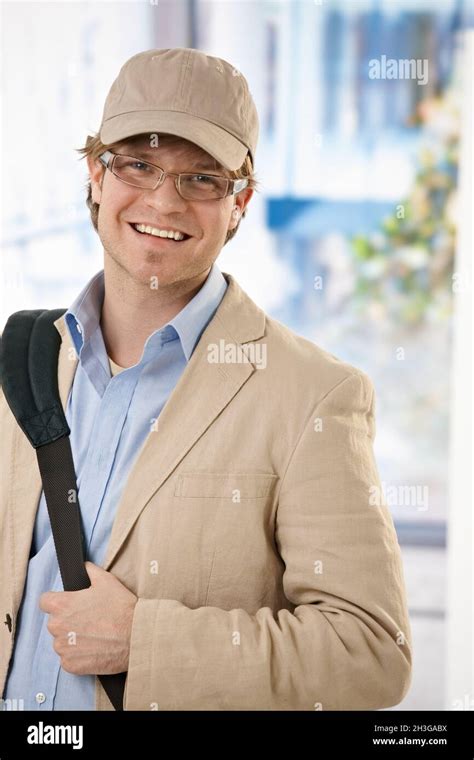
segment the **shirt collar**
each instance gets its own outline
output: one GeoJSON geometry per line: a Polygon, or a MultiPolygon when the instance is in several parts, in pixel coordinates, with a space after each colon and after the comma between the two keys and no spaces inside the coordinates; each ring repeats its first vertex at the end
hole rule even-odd
{"type": "MultiPolygon", "coordinates": [[[[155,336],[159,336],[160,345],[168,340],[179,339],[187,362],[188,361],[202,333],[213,316],[227,288],[227,283],[218,266],[214,263],[206,280],[200,289],[182,310],[165,325],[151,334],[146,340],[142,357],[150,352],[149,346],[157,341],[155,336]]],[[[100,328],[100,319],[105,290],[104,279],[104,270],[100,270],[87,284],[65,314],[65,321],[79,357],[81,350],[90,340],[95,331],[100,328]]]]}

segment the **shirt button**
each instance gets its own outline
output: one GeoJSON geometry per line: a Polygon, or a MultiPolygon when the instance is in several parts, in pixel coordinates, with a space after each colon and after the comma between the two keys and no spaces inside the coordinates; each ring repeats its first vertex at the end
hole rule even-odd
{"type": "Polygon", "coordinates": [[[41,704],[45,702],[46,701],[46,697],[44,693],[40,692],[38,693],[37,693],[35,698],[38,704],[41,704]]]}

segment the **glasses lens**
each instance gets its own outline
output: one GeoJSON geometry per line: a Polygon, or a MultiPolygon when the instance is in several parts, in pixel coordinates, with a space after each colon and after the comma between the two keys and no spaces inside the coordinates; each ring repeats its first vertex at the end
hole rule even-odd
{"type": "Polygon", "coordinates": [[[198,174],[180,174],[180,191],[183,197],[187,199],[200,200],[224,198],[227,190],[227,181],[225,178],[208,175],[198,174]]]}
{"type": "Polygon", "coordinates": [[[159,170],[150,165],[136,158],[121,155],[117,155],[114,162],[113,169],[114,174],[125,182],[144,188],[154,188],[160,178],[160,174],[159,170]]]}

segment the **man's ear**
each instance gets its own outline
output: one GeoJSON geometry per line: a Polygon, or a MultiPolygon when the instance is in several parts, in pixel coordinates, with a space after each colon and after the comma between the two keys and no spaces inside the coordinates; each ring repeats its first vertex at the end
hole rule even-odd
{"type": "Polygon", "coordinates": [[[93,160],[91,156],[87,156],[87,161],[91,185],[91,190],[92,198],[95,203],[100,204],[101,200],[102,183],[105,175],[105,168],[101,162],[97,159],[93,160]]]}
{"type": "Polygon", "coordinates": [[[243,213],[251,198],[254,192],[252,188],[247,188],[233,196],[233,203],[231,211],[230,220],[228,231],[233,230],[239,223],[243,213]],[[233,212],[237,209],[236,213],[233,212]]]}

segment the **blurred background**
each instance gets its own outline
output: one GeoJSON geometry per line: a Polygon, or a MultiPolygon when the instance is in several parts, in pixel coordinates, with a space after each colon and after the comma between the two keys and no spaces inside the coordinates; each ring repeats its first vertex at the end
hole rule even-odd
{"type": "Polygon", "coordinates": [[[459,0],[353,0],[161,0],[126,2],[2,2],[2,19],[2,236],[0,323],[19,308],[68,307],[88,279],[102,267],[102,249],[85,204],[86,166],[75,151],[99,127],[105,96],[121,65],[133,54],[149,48],[193,47],[230,61],[247,79],[260,115],[260,136],[255,167],[260,186],[234,240],[226,245],[218,261],[268,313],[332,353],[366,371],[373,380],[377,395],[377,433],[375,450],[386,500],[392,510],[404,560],[415,652],[413,684],[407,698],[395,710],[474,709],[472,595],[472,484],[470,478],[471,333],[473,4],[459,0]],[[412,61],[407,69],[397,62],[412,61]]]}

